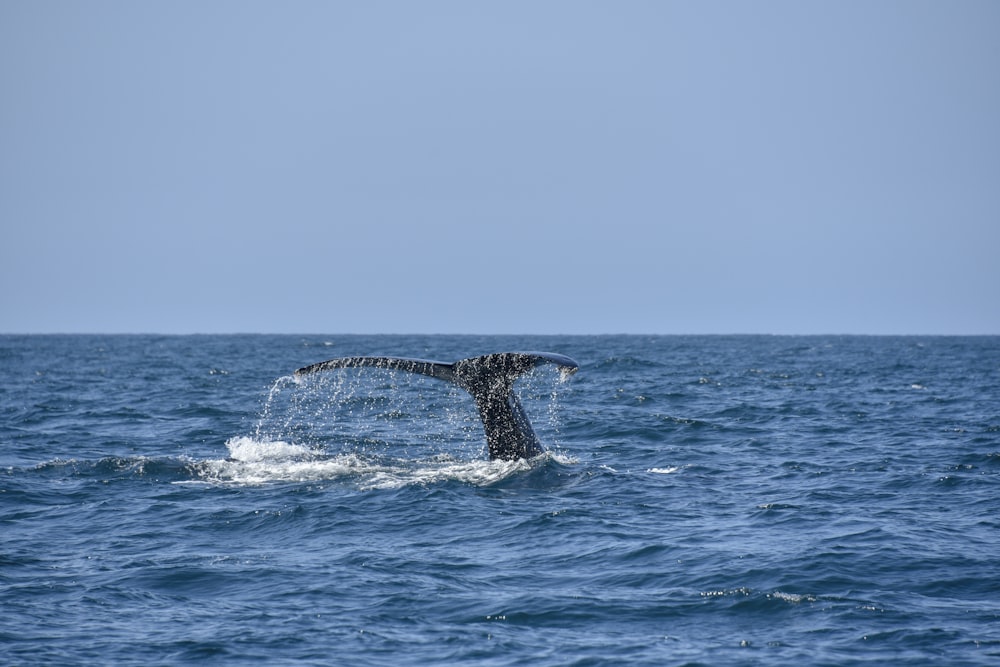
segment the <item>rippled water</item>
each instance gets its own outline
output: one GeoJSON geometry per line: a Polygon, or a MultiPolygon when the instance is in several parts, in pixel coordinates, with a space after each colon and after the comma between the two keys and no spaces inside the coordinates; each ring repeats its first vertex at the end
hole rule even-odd
{"type": "Polygon", "coordinates": [[[0,336],[0,653],[9,664],[174,664],[200,660],[222,664],[692,664],[998,664],[1000,649],[1000,338],[841,337],[107,336],[0,336]],[[582,368],[568,381],[543,368],[518,388],[548,452],[532,461],[490,462],[471,398],[447,384],[386,371],[334,372],[303,382],[289,377],[294,368],[335,356],[386,354],[451,361],[488,352],[526,349],[568,353],[582,368]]]}

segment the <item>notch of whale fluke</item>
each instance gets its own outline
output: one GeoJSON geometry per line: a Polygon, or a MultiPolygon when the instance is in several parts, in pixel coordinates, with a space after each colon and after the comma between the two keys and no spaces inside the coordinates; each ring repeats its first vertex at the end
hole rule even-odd
{"type": "Polygon", "coordinates": [[[514,460],[533,457],[544,451],[512,387],[517,378],[542,364],[554,364],[566,375],[574,373],[578,370],[578,363],[567,356],[551,353],[527,352],[510,353],[498,353],[469,358],[452,363],[407,358],[368,356],[337,358],[306,366],[295,371],[296,376],[336,369],[359,367],[369,367],[410,372],[448,381],[468,391],[475,400],[485,431],[490,459],[514,460]]]}

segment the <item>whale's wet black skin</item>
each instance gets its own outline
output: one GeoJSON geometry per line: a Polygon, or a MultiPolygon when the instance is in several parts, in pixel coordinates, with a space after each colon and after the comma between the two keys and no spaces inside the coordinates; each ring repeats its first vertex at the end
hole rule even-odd
{"type": "Polygon", "coordinates": [[[490,459],[514,460],[533,457],[544,451],[513,389],[514,380],[537,366],[548,363],[557,365],[561,371],[571,374],[576,372],[579,364],[567,356],[551,353],[524,352],[520,353],[498,353],[464,359],[453,363],[407,358],[369,356],[337,358],[321,362],[295,370],[297,376],[328,370],[355,367],[371,367],[416,373],[448,381],[468,391],[475,400],[484,426],[490,459]]]}

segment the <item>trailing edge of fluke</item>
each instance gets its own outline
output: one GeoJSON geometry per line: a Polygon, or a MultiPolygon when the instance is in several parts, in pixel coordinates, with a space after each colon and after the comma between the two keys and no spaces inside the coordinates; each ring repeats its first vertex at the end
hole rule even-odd
{"type": "Polygon", "coordinates": [[[410,372],[448,381],[468,391],[476,402],[484,427],[491,459],[514,460],[533,457],[544,451],[513,389],[514,380],[537,366],[548,363],[555,364],[568,375],[578,371],[578,363],[567,356],[551,353],[519,352],[515,353],[498,353],[464,359],[453,363],[407,358],[368,356],[337,358],[307,366],[294,371],[297,376],[335,369],[359,367],[369,367],[410,372]]]}

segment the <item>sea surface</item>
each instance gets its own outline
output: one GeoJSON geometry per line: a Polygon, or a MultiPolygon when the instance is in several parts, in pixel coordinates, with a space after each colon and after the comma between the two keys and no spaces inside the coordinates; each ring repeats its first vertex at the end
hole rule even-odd
{"type": "Polygon", "coordinates": [[[202,664],[369,665],[705,665],[1000,664],[1000,337],[594,336],[3,336],[0,341],[0,663],[14,665],[202,664]],[[454,361],[492,351],[554,351],[577,359],[580,371],[568,379],[544,366],[517,386],[547,453],[526,462],[489,461],[474,402],[458,388],[430,378],[374,369],[339,370],[295,380],[294,369],[332,357],[379,354],[454,361]]]}

